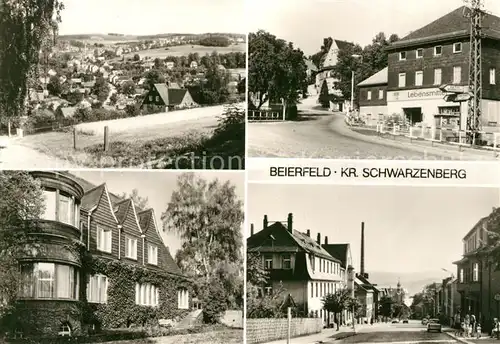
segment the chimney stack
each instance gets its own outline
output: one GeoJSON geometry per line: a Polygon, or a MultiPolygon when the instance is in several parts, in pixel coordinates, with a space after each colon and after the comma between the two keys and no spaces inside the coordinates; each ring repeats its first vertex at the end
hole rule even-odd
{"type": "Polygon", "coordinates": [[[267,215],[264,215],[263,224],[263,229],[266,229],[268,226],[268,219],[267,215]]]}
{"type": "Polygon", "coordinates": [[[254,225],[252,222],[250,229],[250,235],[253,236],[254,234],[254,225]]]}
{"type": "Polygon", "coordinates": [[[365,272],[364,257],[365,259],[364,252],[365,248],[364,235],[364,222],[361,222],[361,252],[360,269],[360,273],[363,277],[365,272]]]}
{"type": "Polygon", "coordinates": [[[293,214],[291,213],[288,214],[287,225],[288,231],[291,233],[293,233],[293,214]]]}
{"type": "Polygon", "coordinates": [[[310,229],[307,229],[306,235],[309,237],[310,237],[310,229]]]}
{"type": "Polygon", "coordinates": [[[317,235],[317,241],[318,245],[321,245],[321,235],[319,232],[317,235]]]}
{"type": "Polygon", "coordinates": [[[328,238],[329,237],[325,236],[324,243],[326,245],[328,245],[328,238]]]}

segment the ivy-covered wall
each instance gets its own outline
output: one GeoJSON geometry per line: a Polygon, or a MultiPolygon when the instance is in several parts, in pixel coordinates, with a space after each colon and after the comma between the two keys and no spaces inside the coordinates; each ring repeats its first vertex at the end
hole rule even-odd
{"type": "MultiPolygon", "coordinates": [[[[120,261],[94,257],[89,260],[86,269],[87,275],[102,274],[108,276],[107,304],[89,304],[83,320],[85,324],[94,324],[107,328],[127,327],[133,325],[142,326],[157,323],[158,319],[179,319],[187,314],[189,310],[178,310],[177,290],[182,287],[191,292],[191,286],[188,280],[179,276],[171,275],[120,261]],[[151,283],[159,288],[159,305],[155,307],[135,305],[135,283],[151,283]]],[[[82,300],[86,297],[85,290],[82,290],[82,300]]]]}
{"type": "Polygon", "coordinates": [[[190,281],[182,277],[165,273],[156,269],[152,269],[118,260],[92,256],[79,247],[82,257],[79,301],[47,300],[33,300],[19,301],[9,316],[3,319],[3,324],[7,329],[21,331],[26,335],[57,335],[62,323],[69,323],[74,335],[83,335],[100,328],[120,328],[134,326],[144,326],[157,324],[159,319],[175,319],[179,320],[190,311],[178,309],[177,292],[179,288],[186,288],[191,295],[192,289],[190,281]],[[88,277],[94,274],[102,274],[108,276],[107,304],[94,304],[86,302],[86,292],[88,277]],[[135,288],[136,283],[151,283],[159,288],[159,305],[155,307],[136,305],[135,288]]]}

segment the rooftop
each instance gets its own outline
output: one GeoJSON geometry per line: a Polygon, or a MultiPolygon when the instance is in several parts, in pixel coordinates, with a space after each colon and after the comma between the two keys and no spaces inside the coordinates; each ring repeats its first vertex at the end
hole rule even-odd
{"type": "Polygon", "coordinates": [[[388,82],[388,67],[385,67],[385,68],[379,71],[368,78],[358,83],[358,86],[365,86],[378,85],[387,84],[388,82]]]}

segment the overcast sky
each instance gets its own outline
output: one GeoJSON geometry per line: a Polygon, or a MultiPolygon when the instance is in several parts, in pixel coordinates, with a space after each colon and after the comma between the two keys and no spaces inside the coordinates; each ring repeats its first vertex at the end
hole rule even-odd
{"type": "Polygon", "coordinates": [[[201,33],[214,32],[237,33],[245,34],[246,30],[244,18],[244,4],[243,0],[120,0],[63,0],[65,8],[62,13],[62,23],[60,23],[60,34],[117,33],[135,35],[143,35],[167,33],[201,33]]]}
{"type": "MultiPolygon", "coordinates": [[[[165,211],[170,200],[172,192],[177,189],[177,178],[183,172],[171,171],[120,172],[110,171],[72,171],[72,173],[97,185],[106,183],[110,192],[120,196],[124,192],[129,194],[136,188],[140,196],[148,198],[149,206],[154,209],[158,226],[162,234],[162,228],[161,215],[165,211]]],[[[237,195],[243,202],[244,198],[244,172],[229,172],[219,171],[215,172],[207,171],[198,171],[197,175],[208,180],[212,180],[217,178],[222,182],[229,180],[236,188],[237,195]]],[[[165,243],[170,249],[173,254],[181,247],[181,241],[175,234],[164,233],[163,238],[165,243]]]]}
{"type": "Polygon", "coordinates": [[[288,213],[293,213],[294,228],[303,232],[310,228],[312,238],[316,239],[319,231],[324,242],[324,235],[328,236],[329,243],[350,243],[354,267],[359,271],[361,221],[365,221],[365,268],[368,273],[372,271],[401,273],[440,271],[442,267],[455,273],[456,269],[452,262],[460,259],[462,254],[462,237],[483,217],[489,215],[493,207],[499,206],[500,198],[499,189],[463,187],[459,188],[390,186],[360,186],[261,184],[248,184],[248,209],[249,223],[255,223],[255,232],[262,230],[263,215],[267,214],[270,222],[279,221],[286,221],[288,213]]]}
{"type": "MultiPolygon", "coordinates": [[[[301,48],[307,56],[319,51],[324,38],[328,37],[355,42],[364,46],[370,43],[373,37],[381,31],[388,35],[395,33],[402,37],[463,5],[463,0],[296,0],[250,0],[248,4],[248,19],[249,31],[253,32],[259,29],[263,29],[281,38],[295,43],[295,46],[301,48]]],[[[486,9],[496,15],[500,15],[500,0],[483,0],[486,9]]]]}

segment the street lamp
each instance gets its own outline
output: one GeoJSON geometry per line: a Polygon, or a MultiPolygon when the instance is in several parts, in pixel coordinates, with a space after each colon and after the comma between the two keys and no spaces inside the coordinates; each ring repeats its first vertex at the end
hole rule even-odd
{"type": "MultiPolygon", "coordinates": [[[[351,70],[351,97],[349,110],[352,111],[352,110],[354,106],[354,84],[355,74],[354,70],[351,70]]],[[[360,59],[361,62],[363,60],[363,56],[358,54],[353,54],[350,56],[356,59],[360,59]]]]}

